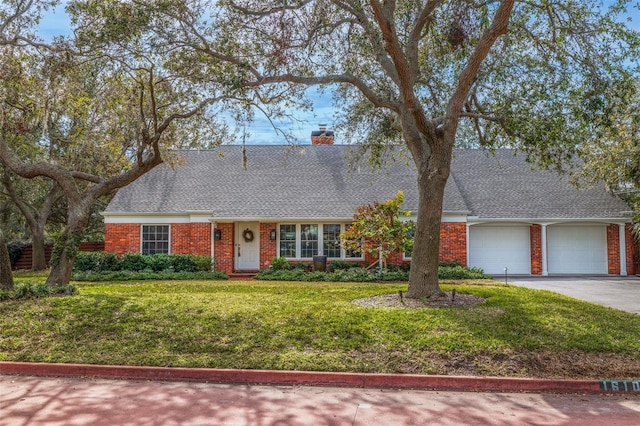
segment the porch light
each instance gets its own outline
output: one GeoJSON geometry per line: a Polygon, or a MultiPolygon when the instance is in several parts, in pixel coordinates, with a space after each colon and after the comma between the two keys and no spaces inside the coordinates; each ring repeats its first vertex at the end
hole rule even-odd
{"type": "Polygon", "coordinates": [[[277,233],[276,229],[271,229],[270,232],[269,236],[270,240],[275,241],[277,238],[277,233]]]}
{"type": "Polygon", "coordinates": [[[221,230],[216,228],[215,230],[214,228],[214,240],[221,240],[221,230]]]}

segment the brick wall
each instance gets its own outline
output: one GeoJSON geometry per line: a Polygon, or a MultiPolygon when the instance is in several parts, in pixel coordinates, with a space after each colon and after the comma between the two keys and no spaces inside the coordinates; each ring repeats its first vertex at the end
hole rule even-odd
{"type": "Polygon", "coordinates": [[[629,275],[633,275],[637,273],[634,260],[634,256],[635,240],[632,233],[632,224],[626,224],[625,229],[626,258],[627,274],[629,275]]]}
{"type": "MultiPolygon", "coordinates": [[[[608,274],[620,275],[620,259],[621,254],[620,249],[619,232],[619,225],[615,224],[609,224],[607,227],[607,247],[608,269],[608,274]]],[[[636,273],[634,259],[634,246],[635,244],[631,224],[625,224],[625,245],[626,253],[624,254],[626,262],[626,271],[627,275],[633,275],[636,273]]]]}
{"type": "Polygon", "coordinates": [[[449,262],[458,260],[462,265],[466,265],[467,261],[467,240],[466,231],[467,233],[466,223],[460,222],[446,222],[441,224],[439,257],[441,261],[449,262]]]}
{"type": "Polygon", "coordinates": [[[533,224],[530,228],[530,241],[531,249],[530,247],[531,259],[531,275],[542,275],[542,226],[538,224],[533,224]]]}
{"type": "Polygon", "coordinates": [[[277,230],[277,223],[260,223],[260,268],[264,269],[269,267],[273,258],[277,257],[277,240],[270,240],[270,234],[271,230],[277,230]]]}
{"type": "Polygon", "coordinates": [[[221,240],[214,241],[214,257],[217,264],[216,269],[228,274],[233,273],[234,265],[234,223],[217,223],[215,227],[221,231],[221,240]]]}
{"type": "Polygon", "coordinates": [[[619,226],[616,224],[609,224],[606,229],[607,241],[608,274],[620,274],[620,254],[619,231],[619,226]]]}
{"type": "Polygon", "coordinates": [[[211,256],[211,223],[183,223],[171,225],[171,253],[176,254],[189,254],[207,256],[211,256]]]}
{"type": "Polygon", "coordinates": [[[140,238],[140,224],[119,224],[107,223],[105,226],[105,251],[118,254],[133,253],[139,253],[141,249],[140,238]]]}

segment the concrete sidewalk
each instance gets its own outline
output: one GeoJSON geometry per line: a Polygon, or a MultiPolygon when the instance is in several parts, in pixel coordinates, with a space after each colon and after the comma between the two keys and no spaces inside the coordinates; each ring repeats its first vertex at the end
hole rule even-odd
{"type": "Polygon", "coordinates": [[[0,426],[107,425],[231,425],[236,426],[253,425],[386,425],[582,425],[637,425],[640,418],[640,395],[601,395],[445,392],[403,389],[387,389],[214,384],[206,383],[35,377],[29,376],[0,376],[0,426]]]}

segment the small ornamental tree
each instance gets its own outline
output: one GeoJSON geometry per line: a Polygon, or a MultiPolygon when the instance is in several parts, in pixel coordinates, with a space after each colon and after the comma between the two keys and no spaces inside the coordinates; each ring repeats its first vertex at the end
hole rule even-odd
{"type": "Polygon", "coordinates": [[[346,231],[341,234],[342,244],[345,249],[353,251],[362,251],[375,255],[381,268],[386,264],[386,260],[392,252],[407,252],[413,250],[413,235],[415,228],[415,223],[410,220],[400,218],[409,216],[410,212],[402,211],[401,206],[404,200],[404,193],[400,190],[394,198],[382,203],[377,202],[359,207],[353,218],[353,224],[346,231]]]}

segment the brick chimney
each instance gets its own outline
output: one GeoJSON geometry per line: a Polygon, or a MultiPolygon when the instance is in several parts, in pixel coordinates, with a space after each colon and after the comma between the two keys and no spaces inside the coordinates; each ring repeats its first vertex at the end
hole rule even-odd
{"type": "Polygon", "coordinates": [[[326,124],[319,124],[319,130],[312,131],[311,136],[311,141],[312,145],[334,145],[334,132],[326,129],[326,124]]]}

